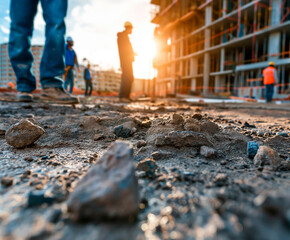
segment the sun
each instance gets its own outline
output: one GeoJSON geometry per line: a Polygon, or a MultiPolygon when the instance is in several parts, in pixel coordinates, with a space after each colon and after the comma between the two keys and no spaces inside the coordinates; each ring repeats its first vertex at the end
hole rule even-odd
{"type": "Polygon", "coordinates": [[[156,47],[154,39],[152,33],[148,36],[140,35],[139,37],[138,35],[131,38],[132,43],[135,53],[136,51],[137,56],[135,57],[134,68],[134,72],[135,78],[151,79],[154,77],[153,60],[156,54],[156,47]]]}

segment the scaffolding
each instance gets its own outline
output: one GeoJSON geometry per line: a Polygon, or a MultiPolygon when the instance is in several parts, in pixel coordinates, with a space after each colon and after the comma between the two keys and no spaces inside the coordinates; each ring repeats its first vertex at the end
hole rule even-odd
{"type": "Polygon", "coordinates": [[[268,61],[275,61],[280,81],[275,90],[276,97],[285,97],[285,92],[289,91],[290,83],[290,0],[198,0],[194,1],[188,0],[151,0],[152,4],[158,5],[159,11],[155,13],[151,21],[157,25],[155,37],[158,44],[158,53],[153,65],[158,71],[156,83],[156,94],[160,96],[176,94],[199,94],[210,95],[228,92],[232,95],[241,96],[263,97],[263,82],[261,76],[263,68],[267,67],[268,61]]]}

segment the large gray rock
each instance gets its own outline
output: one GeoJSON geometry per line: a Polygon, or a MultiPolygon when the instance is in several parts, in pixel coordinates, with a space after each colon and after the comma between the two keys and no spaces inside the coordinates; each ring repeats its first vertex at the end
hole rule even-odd
{"type": "Polygon", "coordinates": [[[40,138],[45,132],[40,126],[38,126],[30,121],[26,119],[25,119],[23,120],[22,120],[18,123],[10,127],[6,132],[5,137],[8,144],[16,148],[22,148],[24,147],[32,144],[40,138]]]}
{"type": "Polygon", "coordinates": [[[120,219],[134,217],[138,213],[139,205],[139,196],[138,183],[135,174],[135,168],[133,162],[133,150],[131,145],[127,143],[118,141],[109,147],[107,151],[96,164],[92,166],[86,175],[78,182],[74,192],[71,193],[67,202],[68,210],[72,215],[73,219],[78,221],[87,220],[120,219]]]}

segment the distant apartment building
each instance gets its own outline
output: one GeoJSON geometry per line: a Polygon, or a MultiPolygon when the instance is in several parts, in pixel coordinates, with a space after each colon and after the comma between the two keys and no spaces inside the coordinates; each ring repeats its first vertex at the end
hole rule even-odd
{"type": "MultiPolygon", "coordinates": [[[[16,85],[16,78],[13,70],[11,65],[8,53],[8,43],[2,43],[4,44],[0,44],[0,88],[7,88],[9,84],[9,83],[13,83],[15,87],[16,85]]],[[[34,61],[32,67],[32,71],[35,76],[37,80],[37,88],[40,88],[40,81],[39,83],[40,75],[39,69],[43,50],[43,46],[39,45],[33,45],[31,49],[34,59],[34,61]]]]}
{"type": "Polygon", "coordinates": [[[208,96],[226,93],[242,97],[246,96],[258,98],[263,97],[264,88],[262,78],[262,70],[268,66],[269,61],[274,61],[278,72],[279,82],[275,89],[274,97],[285,97],[290,87],[290,1],[279,0],[159,0],[150,0],[156,10],[153,14],[152,22],[156,24],[155,37],[158,44],[158,54],[154,62],[154,66],[158,71],[156,83],[156,95],[165,96],[171,94],[202,94],[208,96]]]}

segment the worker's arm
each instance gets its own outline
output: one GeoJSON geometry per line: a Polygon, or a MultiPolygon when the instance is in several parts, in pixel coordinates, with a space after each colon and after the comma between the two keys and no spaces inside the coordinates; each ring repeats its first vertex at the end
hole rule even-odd
{"type": "Polygon", "coordinates": [[[75,54],[75,61],[74,62],[77,67],[78,73],[80,70],[79,65],[76,53],[75,54]]]}

